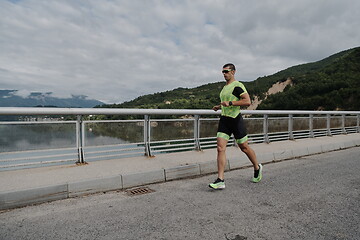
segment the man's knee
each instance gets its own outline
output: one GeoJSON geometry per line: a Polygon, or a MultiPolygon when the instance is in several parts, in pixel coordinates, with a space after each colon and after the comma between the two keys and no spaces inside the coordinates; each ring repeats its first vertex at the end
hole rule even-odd
{"type": "Polygon", "coordinates": [[[217,147],[217,151],[220,152],[225,152],[226,150],[226,145],[222,145],[218,144],[217,147]]]}
{"type": "Polygon", "coordinates": [[[227,140],[220,138],[218,138],[217,141],[217,151],[220,152],[224,152],[226,151],[227,141],[227,140]]]}

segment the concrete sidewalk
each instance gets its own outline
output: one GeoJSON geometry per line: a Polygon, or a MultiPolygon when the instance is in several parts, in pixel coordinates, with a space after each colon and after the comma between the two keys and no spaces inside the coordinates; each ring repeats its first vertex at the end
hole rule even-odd
{"type": "MultiPolygon", "coordinates": [[[[92,162],[86,165],[80,166],[73,165],[67,166],[48,167],[0,172],[0,210],[66,198],[80,196],[93,193],[124,189],[154,183],[167,181],[189,177],[193,177],[217,172],[216,155],[216,149],[211,149],[198,152],[194,151],[168,154],[161,154],[152,158],[138,157],[92,162]]],[[[311,138],[292,141],[282,141],[269,143],[251,144],[257,155],[259,162],[266,163],[337,150],[353,147],[360,146],[360,133],[339,136],[311,138]]],[[[227,151],[227,170],[232,170],[244,167],[250,167],[251,163],[237,147],[229,147],[227,151]]]]}

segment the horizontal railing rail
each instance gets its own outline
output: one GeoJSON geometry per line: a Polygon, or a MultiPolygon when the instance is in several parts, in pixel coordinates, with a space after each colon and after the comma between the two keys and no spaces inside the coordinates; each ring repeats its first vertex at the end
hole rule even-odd
{"type": "MultiPolygon", "coordinates": [[[[199,150],[216,147],[216,134],[218,118],[213,116],[220,115],[221,111],[198,109],[124,109],[102,108],[34,108],[0,107],[0,116],[18,116],[18,120],[0,121],[0,144],[7,144],[13,140],[7,136],[14,134],[20,135],[25,131],[29,131],[28,135],[35,134],[28,142],[34,142],[32,149],[7,149],[3,146],[0,150],[0,170],[22,168],[55,164],[84,163],[91,161],[103,160],[142,155],[151,156],[156,154],[180,151],[199,150]],[[58,148],[58,143],[53,143],[51,149],[38,147],[36,135],[42,136],[51,135],[54,129],[61,133],[63,127],[70,136],[61,138],[61,143],[66,145],[58,148]],[[94,115],[133,115],[143,116],[143,119],[125,120],[91,120],[94,115]],[[162,115],[173,116],[180,116],[175,119],[158,119],[154,117],[162,115]],[[102,137],[96,142],[91,142],[91,134],[102,137]],[[2,131],[7,128],[8,135],[1,136],[2,131]],[[67,116],[75,116],[71,120],[65,120],[67,116]],[[108,138],[103,145],[102,138],[108,138]]],[[[242,110],[245,121],[248,126],[249,142],[254,143],[311,138],[321,136],[330,136],[340,134],[359,133],[360,111],[308,111],[286,110],[242,110]]],[[[230,139],[229,145],[235,144],[234,139],[230,139]]]]}
{"type": "MultiPolygon", "coordinates": [[[[150,109],[114,108],[51,108],[33,107],[35,108],[27,107],[0,107],[0,115],[220,115],[221,111],[220,110],[216,112],[212,110],[196,109],[150,109]]],[[[309,114],[318,115],[359,115],[360,111],[319,111],[297,110],[242,110],[242,115],[266,115],[264,114],[273,115],[311,115],[309,114]]]]}

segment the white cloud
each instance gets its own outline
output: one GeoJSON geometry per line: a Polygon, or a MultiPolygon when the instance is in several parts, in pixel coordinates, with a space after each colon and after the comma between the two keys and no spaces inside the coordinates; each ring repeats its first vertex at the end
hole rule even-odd
{"type": "Polygon", "coordinates": [[[235,63],[239,70],[237,76],[238,80],[254,80],[258,77],[271,74],[296,64],[319,60],[339,51],[359,46],[360,33],[357,29],[360,22],[360,17],[356,12],[360,6],[360,2],[355,0],[338,1],[334,0],[305,1],[285,0],[249,1],[241,0],[212,1],[208,0],[186,0],[182,1],[148,0],[131,1],[125,0],[104,1],[60,0],[22,0],[13,2],[2,0],[0,4],[0,82],[3,89],[17,89],[21,92],[41,91],[46,92],[53,92],[55,96],[86,95],[110,103],[127,101],[144,94],[158,92],[180,87],[193,87],[222,80],[220,72],[221,66],[229,61],[235,63]]]}
{"type": "Polygon", "coordinates": [[[19,97],[28,98],[26,97],[30,96],[31,92],[26,90],[20,90],[12,92],[12,95],[21,96],[19,97]]]}

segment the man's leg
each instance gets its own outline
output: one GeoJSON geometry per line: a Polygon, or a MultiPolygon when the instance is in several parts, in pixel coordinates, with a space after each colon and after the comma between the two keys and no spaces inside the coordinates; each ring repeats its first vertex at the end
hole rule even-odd
{"type": "Polygon", "coordinates": [[[217,139],[217,156],[218,174],[218,178],[222,180],[224,180],[224,173],[226,165],[226,147],[228,142],[229,141],[223,138],[219,137],[217,139]]]}
{"type": "Polygon", "coordinates": [[[245,142],[240,144],[240,143],[238,144],[242,152],[244,152],[252,163],[254,168],[254,176],[252,179],[253,182],[256,183],[260,182],[262,178],[262,165],[258,163],[255,152],[253,150],[249,145],[247,141],[245,142]]]}
{"type": "Polygon", "coordinates": [[[259,169],[259,165],[257,160],[256,155],[253,149],[249,146],[248,141],[245,142],[238,145],[242,152],[244,152],[247,156],[253,165],[255,171],[259,169]]]}
{"type": "Polygon", "coordinates": [[[228,140],[224,139],[226,138],[218,137],[217,140],[217,155],[218,175],[218,179],[215,180],[215,182],[209,184],[209,187],[213,189],[224,189],[225,187],[224,176],[224,172],[226,164],[226,147],[228,140]]]}

